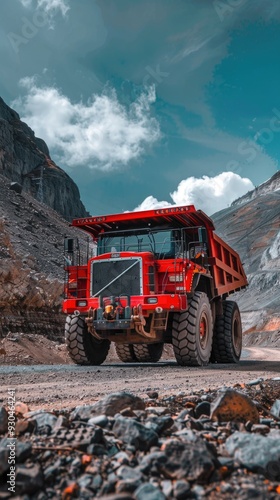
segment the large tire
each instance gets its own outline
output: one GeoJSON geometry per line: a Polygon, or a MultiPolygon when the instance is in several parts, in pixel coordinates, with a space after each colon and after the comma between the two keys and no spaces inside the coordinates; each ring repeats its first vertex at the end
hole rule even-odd
{"type": "Polygon", "coordinates": [[[136,357],[134,353],[133,346],[132,344],[121,344],[115,343],[115,347],[117,355],[121,361],[122,361],[126,363],[133,362],[137,361],[136,357]]]}
{"type": "Polygon", "coordinates": [[[212,350],[210,360],[211,363],[220,362],[220,352],[219,354],[220,349],[219,346],[222,341],[222,343],[224,342],[220,339],[223,339],[224,335],[224,315],[217,315],[215,320],[213,332],[213,339],[212,350]]]}
{"type": "Polygon", "coordinates": [[[242,347],[242,327],[240,313],[237,303],[233,301],[223,301],[223,316],[218,316],[216,320],[213,339],[213,347],[211,357],[211,362],[224,363],[238,363],[241,355],[242,347]]]}
{"type": "Polygon", "coordinates": [[[133,347],[134,353],[138,362],[155,362],[159,361],[162,355],[163,349],[163,343],[157,343],[153,344],[134,344],[133,347]]]}
{"type": "Polygon", "coordinates": [[[68,352],[71,358],[76,364],[83,365],[100,365],[105,361],[110,347],[110,343],[107,339],[99,341],[96,339],[88,332],[87,327],[83,319],[79,316],[72,316],[68,315],[66,319],[65,330],[65,339],[68,352]]]}
{"type": "Polygon", "coordinates": [[[213,337],[213,321],[211,309],[208,297],[204,292],[196,292],[191,300],[187,311],[182,313],[175,313],[173,318],[172,331],[172,339],[174,354],[179,365],[188,366],[198,366],[207,365],[210,359],[213,337]]]}

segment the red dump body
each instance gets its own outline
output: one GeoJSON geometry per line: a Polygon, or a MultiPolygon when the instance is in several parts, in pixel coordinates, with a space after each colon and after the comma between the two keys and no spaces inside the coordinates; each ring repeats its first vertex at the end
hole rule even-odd
{"type": "MultiPolygon", "coordinates": [[[[200,276],[210,300],[219,297],[224,298],[228,295],[245,287],[248,283],[238,254],[215,233],[213,221],[201,210],[196,210],[192,204],[188,206],[172,207],[143,211],[74,219],[72,225],[89,233],[97,243],[108,234],[112,238],[116,235],[121,234],[123,239],[131,232],[154,235],[156,231],[171,231],[174,238],[181,241],[182,251],[176,255],[160,254],[153,254],[147,247],[136,250],[132,247],[126,247],[121,250],[113,247],[108,250],[101,251],[84,266],[67,266],[68,280],[65,292],[66,296],[63,308],[66,313],[71,314],[77,309],[84,314],[90,307],[94,309],[98,307],[98,295],[92,283],[94,271],[99,267],[95,265],[103,262],[103,273],[110,273],[109,267],[117,263],[122,259],[135,265],[135,270],[140,264],[141,286],[136,292],[130,292],[131,307],[141,304],[145,315],[157,307],[167,310],[180,311],[185,310],[187,306],[187,297],[192,291],[200,276]]],[[[100,282],[99,291],[102,291],[102,278],[100,282]]]]}

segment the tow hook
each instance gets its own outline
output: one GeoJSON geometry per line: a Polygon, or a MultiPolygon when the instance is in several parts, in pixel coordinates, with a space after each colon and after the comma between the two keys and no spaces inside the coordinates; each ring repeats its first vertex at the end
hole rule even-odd
{"type": "Polygon", "coordinates": [[[96,309],[93,309],[91,306],[88,311],[88,315],[85,319],[85,323],[87,324],[88,331],[91,332],[89,333],[99,340],[102,340],[102,337],[98,335],[93,325],[93,321],[95,316],[95,313],[96,309]]]}
{"type": "Polygon", "coordinates": [[[142,312],[142,308],[141,304],[138,304],[138,306],[133,307],[133,314],[131,317],[132,324],[135,329],[137,333],[147,338],[151,338],[151,334],[145,331],[144,326],[145,328],[146,322],[142,312]]]}

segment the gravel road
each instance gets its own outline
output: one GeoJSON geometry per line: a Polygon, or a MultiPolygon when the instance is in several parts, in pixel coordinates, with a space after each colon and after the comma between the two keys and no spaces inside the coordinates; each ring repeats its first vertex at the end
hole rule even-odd
{"type": "Polygon", "coordinates": [[[157,390],[162,395],[177,394],[181,391],[189,392],[201,389],[205,390],[247,382],[260,377],[264,379],[280,376],[280,349],[258,348],[245,348],[240,364],[216,365],[194,368],[178,366],[174,360],[143,364],[113,362],[98,366],[56,365],[18,366],[0,366],[0,394],[1,402],[5,404],[9,388],[16,388],[16,400],[26,402],[31,409],[42,408],[54,409],[67,408],[90,403],[111,392],[122,390],[127,390],[140,396],[151,390],[157,390]]]}

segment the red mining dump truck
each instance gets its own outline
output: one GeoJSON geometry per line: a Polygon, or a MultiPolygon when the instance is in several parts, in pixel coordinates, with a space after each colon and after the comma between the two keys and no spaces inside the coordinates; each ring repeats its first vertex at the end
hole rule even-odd
{"type": "Polygon", "coordinates": [[[242,329],[239,309],[236,302],[227,300],[228,295],[247,286],[247,280],[238,254],[214,233],[214,223],[204,212],[191,205],[112,215],[74,219],[72,225],[89,233],[95,243],[95,256],[82,260],[78,240],[65,238],[65,298],[62,311],[67,314],[65,332],[68,351],[75,363],[97,365],[105,361],[111,342],[115,342],[117,355],[124,362],[157,362],[161,357],[164,343],[172,344],[177,362],[184,366],[206,365],[209,361],[223,363],[239,362],[242,344],[242,329]]]}

